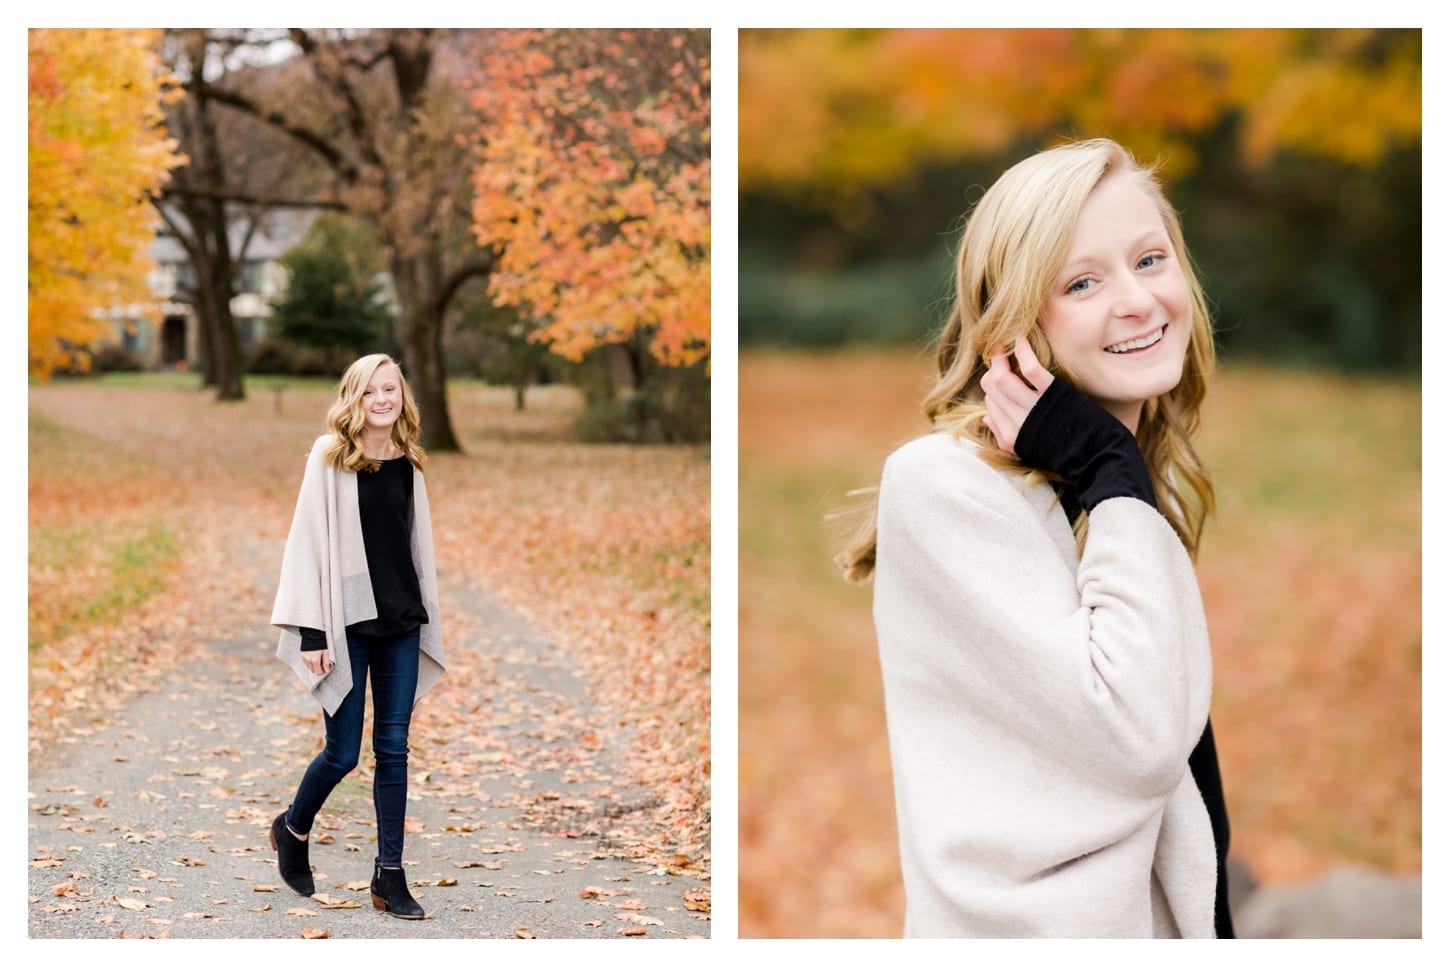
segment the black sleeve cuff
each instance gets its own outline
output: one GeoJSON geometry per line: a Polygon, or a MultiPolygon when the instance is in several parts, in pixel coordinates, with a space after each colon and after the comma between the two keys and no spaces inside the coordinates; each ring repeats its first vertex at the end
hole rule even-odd
{"type": "Polygon", "coordinates": [[[326,650],[327,644],[325,635],[322,631],[310,628],[300,627],[301,642],[300,651],[317,651],[326,650]]]}
{"type": "Polygon", "coordinates": [[[1018,434],[1015,446],[1019,458],[1030,466],[1057,474],[1072,484],[1083,509],[1089,512],[1102,501],[1119,496],[1133,497],[1157,508],[1155,493],[1135,437],[1121,422],[1070,385],[1066,379],[1057,376],[1029,412],[1018,434]]]}

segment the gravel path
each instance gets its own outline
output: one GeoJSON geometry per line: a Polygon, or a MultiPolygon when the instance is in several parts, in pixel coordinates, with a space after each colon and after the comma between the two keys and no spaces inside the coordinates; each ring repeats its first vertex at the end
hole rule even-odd
{"type": "MultiPolygon", "coordinates": [[[[311,852],[319,894],[305,899],[281,884],[268,840],[269,821],[289,803],[302,771],[322,742],[321,710],[273,654],[276,640],[262,616],[245,634],[208,643],[204,658],[177,669],[170,690],[142,694],[104,724],[31,756],[29,776],[29,936],[33,938],[280,938],[322,935],[333,938],[551,938],[708,937],[708,879],[631,858],[614,835],[619,818],[648,811],[644,792],[622,791],[610,780],[613,750],[603,747],[578,760],[561,754],[557,723],[590,720],[586,690],[545,635],[478,589],[449,585],[441,574],[447,627],[450,659],[462,648],[484,649],[491,657],[478,687],[448,714],[465,717],[488,705],[492,749],[413,746],[405,868],[414,893],[429,915],[422,921],[400,921],[372,908],[367,887],[376,846],[366,736],[361,768],[340,786],[317,819],[311,852]]],[[[266,599],[277,547],[258,546],[237,531],[234,546],[255,559],[253,595],[266,599]]]]}

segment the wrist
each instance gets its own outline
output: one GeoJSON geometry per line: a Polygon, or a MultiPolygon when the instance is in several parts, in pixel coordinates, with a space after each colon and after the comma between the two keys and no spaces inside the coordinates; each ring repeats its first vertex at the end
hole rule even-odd
{"type": "Polygon", "coordinates": [[[1060,476],[1074,487],[1083,509],[1089,512],[1099,503],[1114,496],[1131,496],[1157,507],[1151,479],[1134,435],[1116,418],[1060,377],[1053,380],[1026,416],[1015,443],[1018,456],[1028,466],[1060,476]]]}

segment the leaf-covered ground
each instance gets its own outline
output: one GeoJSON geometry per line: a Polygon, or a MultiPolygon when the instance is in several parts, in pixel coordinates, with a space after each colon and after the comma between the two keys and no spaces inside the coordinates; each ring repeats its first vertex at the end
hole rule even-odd
{"type": "MultiPolygon", "coordinates": [[[[1344,861],[1406,874],[1419,871],[1421,860],[1420,400],[1417,384],[1227,366],[1211,389],[1200,448],[1214,475],[1220,501],[1197,566],[1215,654],[1214,722],[1231,817],[1233,852],[1263,883],[1302,880],[1344,861]]],[[[844,584],[830,563],[847,525],[826,517],[853,504],[850,489],[876,484],[884,456],[925,426],[917,404],[930,382],[930,355],[876,350],[827,354],[745,352],[740,359],[740,737],[739,921],[741,936],[899,937],[902,905],[892,788],[869,590],[844,584]]]]}
{"type": "MultiPolygon", "coordinates": [[[[709,933],[709,460],[703,448],[591,447],[565,442],[578,400],[562,387],[532,391],[529,411],[514,413],[510,393],[462,384],[453,390],[454,419],[467,455],[435,454],[428,468],[449,663],[449,673],[415,713],[411,852],[441,870],[507,871],[509,858],[558,868],[477,874],[495,880],[531,873],[520,885],[465,881],[477,897],[556,905],[501,935],[677,936],[709,933]],[[603,862],[636,886],[589,873],[603,862]],[[535,861],[541,843],[558,843],[559,853],[535,861]],[[564,921],[569,904],[600,907],[564,921]]],[[[290,936],[289,927],[251,922],[272,913],[233,905],[224,924],[175,885],[161,915],[132,907],[157,888],[154,862],[104,876],[105,860],[175,823],[195,823],[196,800],[219,809],[214,823],[190,831],[215,836],[211,866],[247,857],[258,888],[276,879],[265,830],[320,742],[321,721],[310,698],[270,654],[276,642],[266,620],[304,458],[329,399],[328,387],[272,392],[259,381],[246,403],[219,405],[194,388],[144,382],[139,386],[76,384],[32,388],[30,412],[30,772],[47,784],[31,791],[32,916],[87,926],[49,935],[290,936]],[[179,688],[214,694],[172,735],[185,703],[164,701],[179,688]],[[102,896],[86,886],[116,874],[141,893],[102,896]],[[140,763],[160,764],[155,775],[127,777],[140,763]],[[226,719],[236,702],[251,710],[239,720],[226,719]],[[158,828],[136,828],[150,814],[158,828]]],[[[349,852],[370,837],[369,752],[361,769],[333,817],[349,852]]],[[[442,891],[436,935],[500,935],[498,922],[466,915],[487,904],[442,891]]],[[[201,844],[181,858],[207,861],[201,844]]]]}

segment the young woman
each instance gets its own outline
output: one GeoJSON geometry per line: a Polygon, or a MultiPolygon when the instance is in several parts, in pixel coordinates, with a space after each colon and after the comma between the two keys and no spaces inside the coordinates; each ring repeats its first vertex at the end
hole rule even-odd
{"type": "Polygon", "coordinates": [[[1224,873],[1228,828],[1209,716],[1211,662],[1204,615],[1191,559],[1214,500],[1210,481],[1190,442],[1214,357],[1210,319],[1174,214],[1152,174],[1113,141],[1093,140],[1049,149],[1012,167],[984,194],[968,221],[957,258],[955,305],[937,347],[939,379],[924,403],[933,431],[899,448],[885,463],[874,514],[838,561],[852,581],[875,575],[874,613],[882,667],[907,904],[906,935],[1002,937],[1232,937],[1224,873]]]}
{"type": "Polygon", "coordinates": [[[277,655],[299,675],[324,709],[326,746],[307,768],[291,805],[273,821],[270,836],[283,882],[305,896],[315,892],[307,841],[315,816],[333,789],[359,762],[366,684],[370,678],[373,697],[374,798],[379,845],[371,885],[373,906],[403,919],[422,919],[425,913],[409,892],[402,865],[410,719],[414,703],[443,676],[444,664],[429,509],[423,474],[424,453],[418,443],[418,412],[406,379],[391,357],[379,353],[355,360],[343,375],[322,436],[312,446],[284,554],[272,623],[281,629],[277,655]]]}

